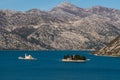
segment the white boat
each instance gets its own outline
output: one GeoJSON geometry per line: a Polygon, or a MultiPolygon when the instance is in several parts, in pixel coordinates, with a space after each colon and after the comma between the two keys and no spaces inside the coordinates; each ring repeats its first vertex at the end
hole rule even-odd
{"type": "Polygon", "coordinates": [[[29,54],[30,55],[25,54],[25,57],[23,57],[19,56],[18,59],[29,60],[36,60],[38,58],[34,58],[29,54]]]}

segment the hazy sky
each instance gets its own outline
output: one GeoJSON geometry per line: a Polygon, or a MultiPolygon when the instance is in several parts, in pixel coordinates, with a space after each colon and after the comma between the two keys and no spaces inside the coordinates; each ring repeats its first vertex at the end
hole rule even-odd
{"type": "Polygon", "coordinates": [[[8,9],[20,11],[25,11],[33,8],[37,8],[43,10],[49,10],[51,9],[62,2],[66,1],[71,3],[82,8],[86,8],[99,5],[100,6],[102,6],[112,8],[120,9],[120,0],[0,0],[0,9],[8,9]]]}

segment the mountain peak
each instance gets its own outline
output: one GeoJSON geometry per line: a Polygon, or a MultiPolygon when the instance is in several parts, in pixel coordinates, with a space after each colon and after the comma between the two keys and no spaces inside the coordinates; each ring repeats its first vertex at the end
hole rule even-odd
{"type": "Polygon", "coordinates": [[[61,3],[56,7],[62,7],[60,8],[69,7],[77,7],[69,2],[63,2],[61,3]]]}
{"type": "Polygon", "coordinates": [[[110,9],[112,8],[109,8],[101,6],[93,6],[92,9],[99,9],[97,10],[101,9],[103,10],[110,9]]]}
{"type": "Polygon", "coordinates": [[[106,7],[100,6],[94,6],[91,8],[104,8],[106,7]]]}
{"type": "Polygon", "coordinates": [[[109,8],[101,6],[93,6],[92,9],[94,9],[101,10],[99,9],[104,10],[114,10],[111,8],[109,8]]]}
{"type": "Polygon", "coordinates": [[[39,9],[33,8],[35,9],[31,9],[27,11],[26,12],[26,13],[33,14],[41,15],[44,14],[42,15],[48,14],[44,11],[42,11],[39,9]]]}
{"type": "Polygon", "coordinates": [[[40,10],[35,8],[35,9],[28,10],[27,12],[32,13],[40,13],[42,11],[40,10]]]}
{"type": "Polygon", "coordinates": [[[83,9],[76,6],[77,5],[72,4],[69,2],[63,2],[59,4],[57,6],[51,10],[52,11],[54,11],[55,9],[55,11],[60,9],[70,11],[77,12],[81,10],[83,10],[83,9]]]}

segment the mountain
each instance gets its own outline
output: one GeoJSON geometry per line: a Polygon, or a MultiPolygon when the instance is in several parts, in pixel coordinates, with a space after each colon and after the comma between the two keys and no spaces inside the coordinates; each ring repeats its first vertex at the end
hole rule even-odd
{"type": "Polygon", "coordinates": [[[95,52],[93,53],[97,55],[111,56],[120,56],[120,36],[117,37],[117,38],[113,40],[108,44],[99,50],[95,52]]]}
{"type": "Polygon", "coordinates": [[[26,41],[19,36],[14,34],[12,34],[9,32],[5,30],[1,29],[0,32],[0,50],[34,50],[43,49],[44,51],[44,48],[43,48],[38,45],[31,44],[31,43],[26,41]]]}
{"type": "Polygon", "coordinates": [[[90,49],[99,49],[114,39],[119,35],[120,35],[120,10],[109,8],[99,6],[95,6],[90,8],[80,8],[72,4],[67,2],[63,2],[52,9],[53,10],[47,11],[42,11],[38,9],[32,9],[24,12],[20,12],[8,10],[0,10],[0,49],[18,49],[18,50],[22,48],[24,50],[30,49],[31,50],[42,50],[46,49],[53,50],[71,50],[90,49]],[[18,45],[20,46],[22,47],[18,47],[18,45]],[[5,45],[4,47],[2,46],[5,45]]]}
{"type": "Polygon", "coordinates": [[[89,15],[90,13],[85,11],[83,8],[80,8],[72,4],[67,2],[64,2],[60,4],[51,10],[50,13],[51,14],[63,20],[77,20],[84,17],[89,15]]]}

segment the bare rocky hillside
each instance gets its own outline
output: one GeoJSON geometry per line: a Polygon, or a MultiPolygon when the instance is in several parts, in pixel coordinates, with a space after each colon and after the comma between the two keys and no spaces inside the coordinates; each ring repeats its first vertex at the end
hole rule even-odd
{"type": "Polygon", "coordinates": [[[71,50],[90,49],[99,49],[109,42],[114,39],[119,35],[120,35],[120,10],[109,8],[99,6],[95,6],[90,8],[84,9],[86,8],[80,8],[70,3],[64,2],[55,7],[51,10],[46,12],[38,9],[32,9],[25,12],[20,12],[8,10],[0,10],[0,49],[2,50],[6,49],[29,50],[27,49],[34,50],[52,49],[57,50],[71,50]]]}
{"type": "Polygon", "coordinates": [[[101,49],[95,52],[94,54],[99,55],[112,56],[120,56],[120,36],[117,37],[117,38],[113,40],[108,44],[101,49]]]}

